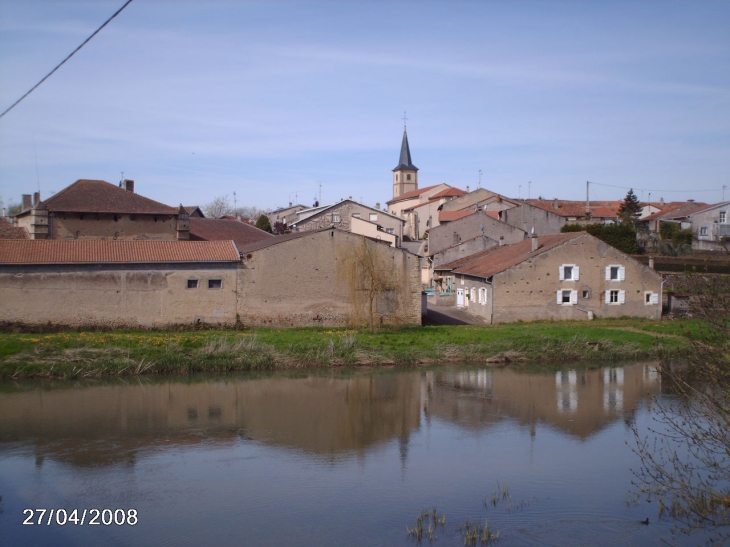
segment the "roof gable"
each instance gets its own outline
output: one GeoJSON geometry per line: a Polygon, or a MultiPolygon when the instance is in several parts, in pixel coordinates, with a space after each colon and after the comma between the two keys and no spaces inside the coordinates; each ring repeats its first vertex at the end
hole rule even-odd
{"type": "Polygon", "coordinates": [[[179,211],[175,208],[171,207],[134,193],[107,182],[99,180],[87,180],[83,179],[77,181],[40,204],[50,211],[63,212],[92,213],[118,213],[175,215],[179,211]]]}
{"type": "Polygon", "coordinates": [[[196,241],[210,241],[233,240],[237,247],[241,247],[248,244],[276,237],[271,234],[239,220],[220,219],[198,218],[192,217],[190,220],[190,239],[196,241]]]}

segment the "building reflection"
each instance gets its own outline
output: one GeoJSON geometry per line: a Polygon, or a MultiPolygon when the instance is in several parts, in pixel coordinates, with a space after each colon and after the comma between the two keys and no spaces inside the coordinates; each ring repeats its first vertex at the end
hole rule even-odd
{"type": "Polygon", "coordinates": [[[522,374],[509,369],[490,369],[477,372],[442,373],[426,373],[424,412],[430,417],[437,417],[470,429],[486,428],[505,418],[510,418],[527,427],[534,433],[537,424],[546,424],[579,438],[584,439],[599,431],[612,422],[632,415],[641,401],[649,394],[659,393],[660,386],[656,363],[623,367],[605,367],[596,369],[559,371],[552,375],[522,374]]]}
{"type": "Polygon", "coordinates": [[[649,365],[561,371],[553,374],[524,374],[509,369],[371,374],[345,378],[312,377],[304,378],[216,379],[211,381],[154,383],[148,380],[130,384],[120,382],[55,389],[36,389],[0,395],[0,448],[30,450],[40,467],[47,458],[81,467],[116,465],[133,466],[142,452],[201,444],[229,446],[248,440],[330,459],[355,454],[362,455],[376,445],[396,441],[403,466],[407,458],[410,438],[420,426],[422,414],[428,424],[434,417],[471,430],[486,430],[504,419],[515,421],[535,433],[537,425],[548,425],[583,440],[611,423],[631,415],[644,396],[660,391],[656,366],[649,365]]]}
{"type": "Polygon", "coordinates": [[[242,438],[319,455],[335,455],[353,452],[362,453],[372,446],[394,439],[407,442],[411,431],[420,425],[420,376],[412,374],[389,374],[340,379],[314,377],[303,379],[274,378],[244,381],[123,385],[116,384],[78,389],[37,390],[0,396],[0,443],[31,444],[40,463],[47,457],[79,466],[133,465],[139,451],[143,450],[201,443],[231,445],[242,438]]]}

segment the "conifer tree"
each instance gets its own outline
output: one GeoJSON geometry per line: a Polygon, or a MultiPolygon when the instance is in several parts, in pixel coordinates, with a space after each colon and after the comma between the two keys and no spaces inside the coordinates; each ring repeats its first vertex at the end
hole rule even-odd
{"type": "Polygon", "coordinates": [[[268,216],[262,213],[258,218],[256,222],[255,227],[261,230],[265,231],[269,233],[273,233],[273,232],[268,216]]]}
{"type": "Polygon", "coordinates": [[[641,214],[642,206],[632,189],[630,189],[627,194],[618,212],[619,221],[634,226],[636,225],[641,214]]]}

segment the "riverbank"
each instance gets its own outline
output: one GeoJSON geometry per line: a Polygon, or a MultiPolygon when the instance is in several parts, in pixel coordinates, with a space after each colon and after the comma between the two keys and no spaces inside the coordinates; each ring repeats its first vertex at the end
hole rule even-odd
{"type": "Polygon", "coordinates": [[[0,379],[41,378],[73,378],[177,373],[288,369],[347,366],[415,365],[453,362],[501,365],[526,362],[551,363],[577,361],[611,361],[679,357],[691,350],[685,333],[699,330],[699,324],[691,321],[654,321],[635,319],[618,319],[587,322],[539,322],[476,326],[430,326],[380,330],[304,328],[294,329],[261,328],[238,331],[219,330],[175,332],[134,331],[35,333],[12,333],[0,335],[0,379]]]}

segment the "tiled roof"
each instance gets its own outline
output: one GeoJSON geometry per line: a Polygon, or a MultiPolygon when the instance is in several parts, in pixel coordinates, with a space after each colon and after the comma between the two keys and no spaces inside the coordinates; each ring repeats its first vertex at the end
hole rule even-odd
{"type": "Polygon", "coordinates": [[[238,220],[224,219],[194,218],[190,218],[190,239],[196,241],[208,241],[233,240],[238,248],[259,241],[273,238],[274,236],[247,223],[238,220]]]}
{"type": "Polygon", "coordinates": [[[113,213],[174,215],[178,213],[178,209],[162,204],[101,180],[79,180],[41,203],[50,211],[88,213],[113,213]]]}
{"type": "Polygon", "coordinates": [[[0,239],[29,239],[29,235],[26,229],[21,227],[16,226],[10,223],[6,217],[0,217],[0,239]]]}
{"type": "Polygon", "coordinates": [[[661,210],[640,220],[645,221],[649,221],[659,219],[667,219],[667,220],[684,218],[691,214],[695,213],[707,208],[707,204],[700,202],[685,202],[671,202],[663,205],[661,210]]]}
{"type": "Polygon", "coordinates": [[[312,235],[322,231],[337,230],[336,228],[330,227],[312,230],[280,235],[243,246],[239,248],[240,253],[245,255],[247,253],[255,251],[274,245],[312,235]]]}
{"type": "MultiPolygon", "coordinates": [[[[529,204],[544,210],[566,217],[584,217],[586,212],[586,201],[549,200],[529,199],[524,201],[529,204]]],[[[623,201],[589,201],[589,207],[593,217],[608,218],[616,217],[623,201]]]]}
{"type": "Polygon", "coordinates": [[[200,208],[199,206],[182,206],[184,211],[191,216],[194,215],[198,216],[200,218],[205,218],[205,216],[203,212],[200,208]]]}
{"type": "Polygon", "coordinates": [[[416,198],[420,196],[424,193],[440,185],[433,185],[430,186],[414,190],[401,195],[387,202],[388,203],[393,203],[409,199],[416,198]]]}
{"type": "MultiPolygon", "coordinates": [[[[436,271],[451,271],[463,265],[477,260],[492,252],[495,248],[489,248],[491,249],[484,250],[468,256],[462,257],[453,261],[433,268],[436,271]]],[[[446,249],[443,249],[434,254],[438,254],[449,249],[452,249],[465,242],[461,242],[446,249]]]]}
{"type": "Polygon", "coordinates": [[[469,210],[447,211],[439,211],[439,222],[441,223],[458,220],[465,217],[476,213],[477,211],[470,209],[469,210]]]}
{"type": "Polygon", "coordinates": [[[450,187],[437,193],[433,195],[430,199],[437,199],[443,197],[448,197],[461,196],[466,194],[466,192],[460,189],[454,187],[450,187]]]}
{"type": "Polygon", "coordinates": [[[467,259],[440,266],[439,270],[451,270],[455,273],[487,278],[519,264],[529,258],[536,256],[554,248],[574,238],[583,236],[593,237],[584,232],[574,232],[561,234],[538,236],[538,249],[533,253],[531,237],[515,244],[495,247],[479,255],[473,255],[472,260],[467,259]]]}
{"type": "Polygon", "coordinates": [[[730,206],[730,201],[721,202],[707,205],[706,205],[695,210],[689,214],[696,214],[711,210],[717,208],[726,207],[730,206]]]}
{"type": "Polygon", "coordinates": [[[239,254],[232,241],[124,241],[102,240],[0,240],[0,264],[79,264],[102,263],[179,263],[202,262],[238,262],[239,254]]]}

